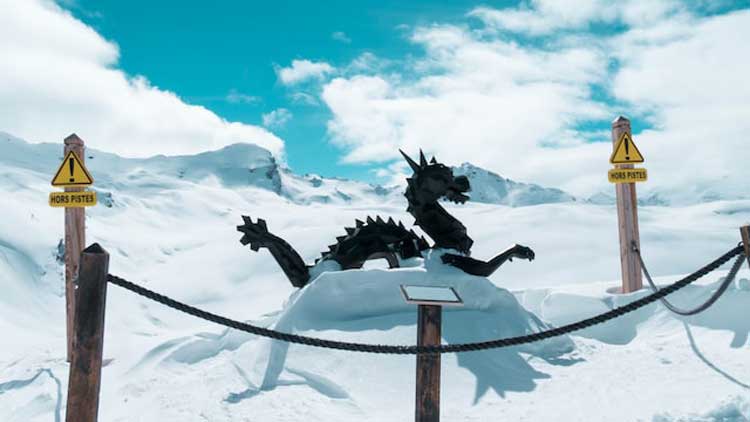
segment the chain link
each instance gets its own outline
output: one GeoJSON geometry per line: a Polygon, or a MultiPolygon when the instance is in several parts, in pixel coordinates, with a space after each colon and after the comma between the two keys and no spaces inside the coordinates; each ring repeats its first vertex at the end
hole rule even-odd
{"type": "Polygon", "coordinates": [[[718,268],[743,251],[742,246],[737,246],[694,273],[650,295],[596,316],[584,320],[543,331],[520,336],[473,343],[425,346],[387,345],[353,343],[316,338],[281,332],[226,318],[191,306],[150,290],[112,274],[108,274],[108,281],[142,296],[177,310],[211,322],[241,331],[285,342],[325,348],[357,352],[404,355],[409,354],[435,354],[469,352],[521,345],[567,334],[602,323],[634,311],[650,304],[686,286],[718,268]]]}

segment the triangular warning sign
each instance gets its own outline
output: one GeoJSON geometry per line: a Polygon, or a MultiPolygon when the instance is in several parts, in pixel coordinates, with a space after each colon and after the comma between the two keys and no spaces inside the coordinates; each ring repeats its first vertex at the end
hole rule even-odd
{"type": "Polygon", "coordinates": [[[85,167],[76,154],[72,151],[70,151],[57,171],[52,181],[52,186],[87,186],[93,184],[93,179],[85,167]]]}
{"type": "Polygon", "coordinates": [[[624,164],[643,163],[645,160],[633,141],[631,136],[626,132],[624,132],[618,141],[610,158],[610,163],[615,164],[624,164]]]}

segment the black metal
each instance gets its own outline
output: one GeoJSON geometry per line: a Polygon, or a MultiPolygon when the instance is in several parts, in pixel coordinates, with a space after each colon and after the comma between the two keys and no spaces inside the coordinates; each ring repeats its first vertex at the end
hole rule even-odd
{"type": "MultiPolygon", "coordinates": [[[[470,274],[481,276],[489,276],[503,264],[514,257],[523,259],[534,260],[534,252],[528,247],[515,245],[487,262],[469,257],[473,241],[467,234],[465,226],[442,207],[439,202],[443,198],[461,205],[469,199],[470,183],[466,176],[454,176],[451,168],[437,162],[434,157],[428,162],[421,150],[419,164],[401,151],[414,173],[407,181],[405,196],[409,204],[407,210],[415,219],[415,223],[435,241],[432,248],[453,249],[459,254],[445,253],[442,257],[443,262],[456,267],[470,274]]],[[[426,239],[389,218],[387,222],[378,216],[374,219],[367,217],[366,222],[357,220],[355,227],[346,227],[346,235],[341,236],[315,261],[333,260],[340,264],[342,269],[361,268],[365,261],[384,257],[392,268],[399,266],[399,260],[422,256],[422,252],[431,248],[426,239]]],[[[240,241],[243,245],[250,244],[252,250],[257,251],[261,248],[267,248],[295,287],[303,287],[309,280],[310,268],[290,244],[282,239],[268,232],[265,220],[259,218],[254,224],[249,216],[242,216],[244,224],[236,227],[243,235],[240,241]]]]}
{"type": "Polygon", "coordinates": [[[108,275],[108,281],[135,293],[182,312],[231,328],[257,335],[291,343],[348,351],[387,354],[417,354],[454,353],[484,350],[521,345],[563,335],[609,321],[653,303],[681,289],[716,269],[743,252],[743,247],[739,245],[692,274],[650,295],[590,318],[545,331],[525,335],[482,342],[433,346],[412,346],[361,344],[321,339],[280,332],[227,318],[190,306],[111,274],[108,275]]]}

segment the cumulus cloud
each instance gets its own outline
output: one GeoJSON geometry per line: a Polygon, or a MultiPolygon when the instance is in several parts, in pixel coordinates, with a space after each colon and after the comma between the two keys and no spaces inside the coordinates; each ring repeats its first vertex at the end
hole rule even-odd
{"type": "MultiPolygon", "coordinates": [[[[605,106],[590,99],[589,83],[603,80],[607,61],[598,53],[575,47],[550,51],[521,49],[515,43],[496,40],[489,42],[474,37],[463,28],[452,26],[420,28],[411,39],[425,47],[428,57],[411,67],[425,69],[425,74],[415,80],[405,80],[377,75],[334,79],[324,87],[322,97],[335,116],[328,124],[332,141],[346,151],[345,162],[383,161],[398,158],[398,147],[412,152],[422,148],[444,160],[456,163],[467,161],[492,169],[502,168],[505,175],[522,179],[535,178],[545,171],[549,149],[538,148],[541,142],[563,148],[578,146],[591,156],[604,146],[584,144],[576,130],[569,128],[577,122],[608,117],[605,106]]],[[[544,180],[558,185],[559,180],[544,180]]]]}
{"type": "Polygon", "coordinates": [[[284,67],[277,69],[277,74],[280,81],[285,85],[292,85],[311,80],[319,80],[328,74],[334,72],[334,67],[325,62],[315,62],[308,60],[298,60],[294,59],[290,67],[284,67]]]}
{"type": "MultiPolygon", "coordinates": [[[[411,41],[424,47],[425,57],[405,60],[400,63],[402,74],[358,74],[338,77],[324,85],[322,99],[334,115],[327,125],[331,141],[347,153],[343,161],[357,163],[398,161],[397,148],[416,152],[420,147],[450,163],[469,161],[512,178],[561,187],[581,196],[611,189],[606,180],[611,143],[606,124],[622,113],[654,127],[634,136],[646,158],[652,181],[642,186],[647,191],[654,188],[694,192],[697,186],[726,186],[739,193],[743,171],[736,157],[750,155],[750,145],[747,141],[750,85],[744,82],[750,71],[750,57],[739,53],[750,36],[750,11],[744,10],[717,16],[698,16],[670,2],[625,2],[607,12],[582,4],[580,10],[570,11],[551,7],[558,3],[540,0],[524,7],[500,12],[523,13],[546,22],[542,25],[529,24],[522,31],[548,32],[553,28],[572,29],[545,43],[526,43],[499,33],[497,22],[490,22],[478,30],[456,25],[432,25],[415,29],[411,41]],[[625,28],[618,34],[597,37],[587,32],[588,22],[608,20],[621,22],[625,28]]],[[[473,17],[497,11],[477,8],[473,17]]]]}
{"type": "Polygon", "coordinates": [[[284,108],[280,108],[267,113],[262,115],[262,119],[264,127],[273,128],[283,128],[294,115],[288,110],[284,108]]]}
{"type": "Polygon", "coordinates": [[[89,146],[129,156],[194,153],[239,142],[255,143],[279,154],[283,154],[283,141],[264,128],[225,120],[204,107],[187,104],[175,94],[152,85],[142,76],[131,77],[117,68],[119,53],[117,46],[49,0],[10,1],[0,0],[0,51],[4,52],[0,65],[0,129],[32,141],[60,141],[72,132],[79,134],[89,146]]]}

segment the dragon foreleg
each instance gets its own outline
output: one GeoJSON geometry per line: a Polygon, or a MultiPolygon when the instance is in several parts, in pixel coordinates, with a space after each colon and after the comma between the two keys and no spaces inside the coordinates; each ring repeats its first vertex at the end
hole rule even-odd
{"type": "Polygon", "coordinates": [[[467,256],[445,253],[441,258],[444,263],[460,269],[469,274],[480,276],[487,277],[494,273],[497,269],[507,261],[512,261],[512,258],[528,259],[530,261],[535,258],[534,252],[528,247],[516,244],[496,256],[489,261],[478,260],[467,256]]]}

